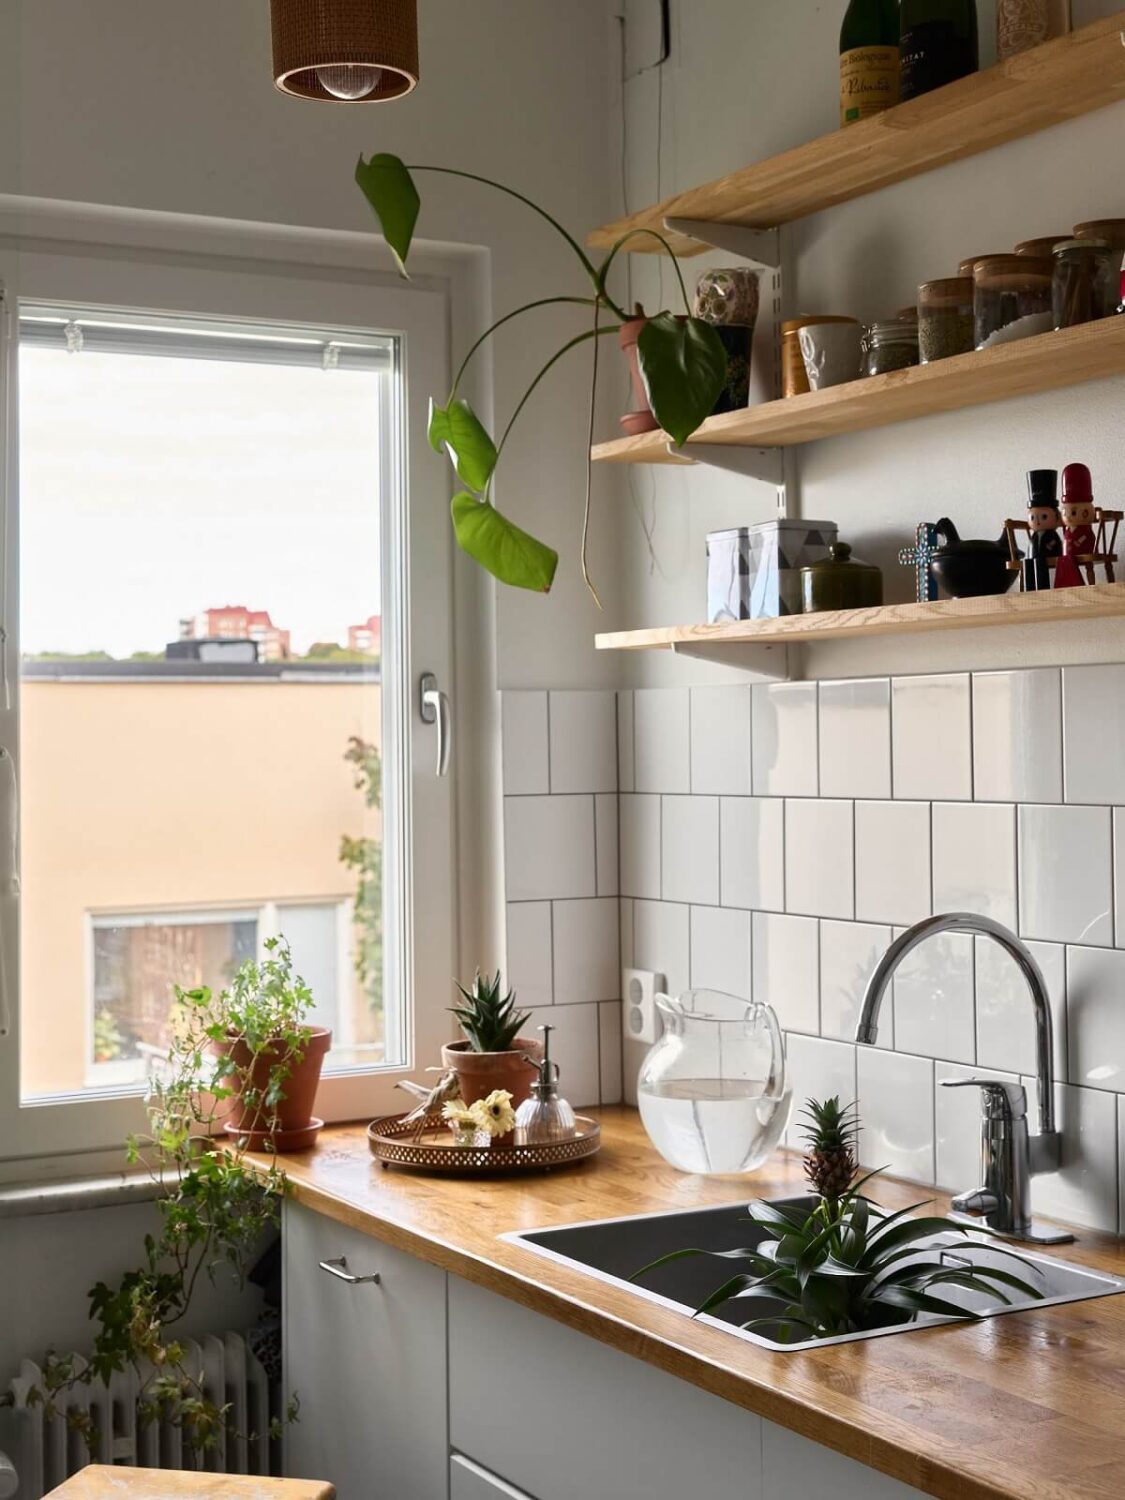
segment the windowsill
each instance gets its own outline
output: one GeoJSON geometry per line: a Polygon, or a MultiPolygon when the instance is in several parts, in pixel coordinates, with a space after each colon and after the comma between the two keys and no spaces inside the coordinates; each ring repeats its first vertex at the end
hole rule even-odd
{"type": "Polygon", "coordinates": [[[0,1219],[89,1210],[154,1200],[161,1188],[147,1172],[119,1172],[90,1177],[22,1183],[0,1187],[0,1219]]]}

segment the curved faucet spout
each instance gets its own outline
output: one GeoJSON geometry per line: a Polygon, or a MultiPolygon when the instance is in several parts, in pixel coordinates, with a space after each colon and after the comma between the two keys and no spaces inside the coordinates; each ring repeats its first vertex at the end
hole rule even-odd
{"type": "Polygon", "coordinates": [[[1054,1107],[1052,1018],[1045,982],[1036,961],[1022,941],[1004,925],[990,918],[970,913],[949,913],[924,919],[911,927],[890,945],[876,967],[868,983],[856,1032],[856,1042],[865,1045],[875,1045],[879,1014],[885,994],[894,973],[904,957],[926,939],[942,932],[962,932],[991,938],[1014,959],[1026,982],[1035,1016],[1039,1132],[1050,1137],[1055,1131],[1054,1107]]]}

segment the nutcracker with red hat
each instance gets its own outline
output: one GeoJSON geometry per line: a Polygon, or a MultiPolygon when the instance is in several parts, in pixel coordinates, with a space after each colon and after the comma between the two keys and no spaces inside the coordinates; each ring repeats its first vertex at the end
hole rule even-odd
{"type": "Polygon", "coordinates": [[[1095,526],[1096,512],[1093,500],[1090,470],[1085,464],[1073,463],[1063,470],[1060,512],[1062,521],[1062,554],[1055,569],[1055,588],[1082,586],[1087,582],[1082,569],[1092,563],[1097,545],[1095,526]]]}

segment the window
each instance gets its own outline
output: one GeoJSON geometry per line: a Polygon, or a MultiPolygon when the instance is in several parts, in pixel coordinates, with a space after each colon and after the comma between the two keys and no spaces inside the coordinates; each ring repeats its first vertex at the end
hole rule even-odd
{"type": "Polygon", "coordinates": [[[334,1031],[320,1112],[331,1118],[392,1109],[394,1078],[428,1064],[442,1032],[453,958],[451,790],[434,776],[434,743],[413,712],[421,670],[450,681],[447,493],[429,461],[406,506],[407,474],[424,441],[425,399],[408,400],[406,368],[426,391],[444,378],[442,297],[430,292],[401,292],[220,271],[195,278],[160,263],[141,274],[125,261],[24,257],[15,269],[18,340],[8,351],[9,408],[19,435],[18,485],[8,484],[9,535],[20,537],[5,599],[11,714],[0,711],[4,747],[18,746],[21,863],[17,1090],[3,1071],[12,1049],[0,1046],[0,1123],[15,1091],[21,1149],[67,1149],[77,1119],[99,1122],[87,1144],[109,1146],[135,1117],[152,1058],[166,1046],[175,986],[221,985],[273,935],[284,935],[317,1003],[313,1019],[334,1031]],[[416,520],[415,506],[432,492],[437,503],[416,520]]]}

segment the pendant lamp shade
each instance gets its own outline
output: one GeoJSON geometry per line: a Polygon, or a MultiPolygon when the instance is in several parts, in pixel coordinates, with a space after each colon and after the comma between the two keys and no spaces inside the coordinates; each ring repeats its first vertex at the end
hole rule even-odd
{"type": "Polygon", "coordinates": [[[418,45],[416,0],[271,0],[272,35],[275,85],[279,90],[300,97],[336,103],[378,102],[401,97],[413,90],[418,81],[418,45]]]}

